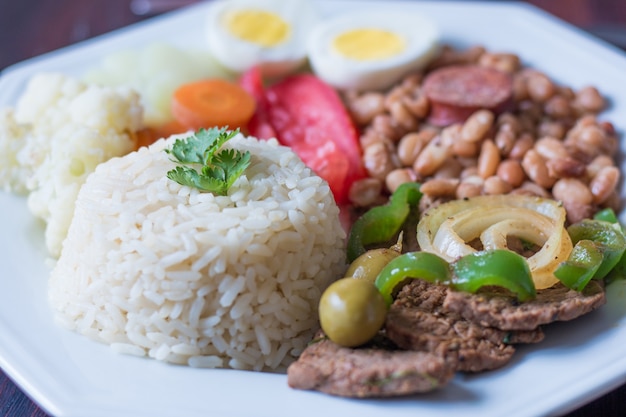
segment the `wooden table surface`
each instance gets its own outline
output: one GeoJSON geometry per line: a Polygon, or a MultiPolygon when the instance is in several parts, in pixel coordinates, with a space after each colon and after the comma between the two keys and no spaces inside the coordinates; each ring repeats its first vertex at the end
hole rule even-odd
{"type": "MultiPolygon", "coordinates": [[[[110,31],[137,22],[148,19],[158,14],[193,2],[193,0],[28,0],[0,0],[0,70],[12,64],[110,31]],[[150,10],[145,9],[149,3],[154,7],[150,10]]],[[[624,0],[532,0],[531,3],[626,50],[626,5],[624,0]]],[[[48,415],[34,403],[0,370],[0,416],[21,417],[40,417],[48,415]]],[[[566,416],[571,417],[591,416],[622,417],[626,414],[626,383],[624,385],[566,416]]]]}

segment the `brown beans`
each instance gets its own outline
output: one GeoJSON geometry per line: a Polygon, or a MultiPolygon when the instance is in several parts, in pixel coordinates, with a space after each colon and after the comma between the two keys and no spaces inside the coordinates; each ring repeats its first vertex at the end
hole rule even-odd
{"type": "Polygon", "coordinates": [[[514,133],[508,129],[504,129],[500,128],[495,137],[495,143],[500,152],[504,156],[508,156],[513,148],[515,144],[516,138],[514,133]]]}
{"type": "Polygon", "coordinates": [[[416,96],[406,96],[401,99],[403,103],[409,112],[414,116],[419,119],[425,118],[428,114],[430,110],[430,103],[427,97],[423,94],[419,94],[416,96]]]}
{"type": "Polygon", "coordinates": [[[590,162],[586,167],[586,175],[591,178],[595,177],[602,168],[613,166],[613,162],[612,158],[607,155],[599,155],[590,162]]]}
{"type": "Polygon", "coordinates": [[[547,76],[538,72],[530,74],[527,80],[527,85],[529,97],[535,102],[544,103],[554,95],[556,91],[555,85],[552,82],[547,76]]]}
{"type": "Polygon", "coordinates": [[[534,182],[540,186],[549,189],[555,183],[555,178],[550,176],[548,168],[547,168],[545,159],[535,150],[531,148],[524,156],[522,162],[522,166],[527,176],[534,182]]]}
{"type": "Polygon", "coordinates": [[[555,138],[551,137],[544,137],[536,141],[534,148],[544,159],[566,158],[569,156],[568,152],[563,142],[555,138]]]}
{"type": "Polygon", "coordinates": [[[593,201],[593,196],[590,190],[585,183],[577,179],[571,178],[564,178],[557,181],[554,185],[552,192],[554,198],[563,202],[568,203],[589,204],[593,201]]]}
{"type": "Polygon", "coordinates": [[[566,157],[564,158],[556,158],[547,160],[546,163],[550,176],[557,178],[576,177],[581,177],[585,174],[586,170],[585,164],[578,160],[570,157],[566,157]]]}
{"type": "Polygon", "coordinates": [[[400,131],[395,123],[393,118],[388,114],[378,114],[372,119],[371,128],[376,133],[380,136],[394,141],[399,138],[400,131]]]}
{"type": "Polygon", "coordinates": [[[363,149],[363,163],[371,178],[357,182],[350,194],[356,205],[376,204],[404,182],[419,180],[427,202],[439,198],[465,198],[483,194],[527,194],[561,199],[568,212],[568,220],[589,216],[600,207],[619,205],[617,187],[621,175],[614,159],[619,145],[618,136],[611,122],[599,120],[597,114],[606,107],[606,101],[595,87],[588,86],[575,91],[569,86],[557,84],[545,74],[535,69],[522,66],[520,58],[514,54],[488,51],[479,46],[463,51],[445,45],[442,54],[427,70],[411,74],[386,92],[350,93],[346,95],[347,105],[361,132],[360,142],[363,149]],[[436,127],[429,118],[431,103],[422,90],[422,83],[430,70],[443,66],[469,63],[510,73],[513,81],[513,104],[502,113],[485,109],[475,109],[465,121],[436,127]],[[379,198],[373,198],[377,188],[380,192],[379,198]]]}
{"type": "Polygon", "coordinates": [[[398,156],[401,163],[405,166],[412,166],[419,154],[427,144],[437,136],[437,131],[433,129],[423,129],[418,132],[405,135],[398,144],[398,156]]]}
{"type": "Polygon", "coordinates": [[[562,96],[558,95],[554,95],[545,102],[544,109],[545,114],[554,119],[561,119],[570,116],[572,109],[569,100],[562,96]]]}
{"type": "Polygon", "coordinates": [[[365,148],[363,158],[364,165],[370,176],[381,180],[385,178],[388,173],[395,168],[390,150],[388,148],[382,141],[371,145],[365,148]]]}
{"type": "Polygon", "coordinates": [[[476,142],[468,142],[459,140],[453,143],[451,147],[451,151],[453,155],[460,157],[467,158],[475,158],[479,153],[480,148],[480,144],[476,142]]]}
{"type": "Polygon", "coordinates": [[[411,166],[414,162],[421,151],[428,142],[422,132],[418,133],[413,132],[406,135],[399,141],[397,151],[398,157],[401,163],[405,166],[411,166]]]}
{"type": "Polygon", "coordinates": [[[433,176],[433,178],[442,178],[449,179],[453,178],[458,179],[462,177],[463,166],[458,158],[449,158],[443,166],[439,168],[433,176]]]}
{"type": "Polygon", "coordinates": [[[431,140],[417,158],[413,166],[414,171],[421,177],[426,177],[436,172],[439,167],[441,167],[449,156],[449,150],[442,145],[441,141],[436,138],[431,140]]]}
{"type": "Polygon", "coordinates": [[[501,162],[497,170],[497,175],[503,180],[509,183],[515,188],[519,187],[523,183],[526,178],[524,171],[520,162],[512,159],[508,159],[501,162]]]}
{"type": "Polygon", "coordinates": [[[563,139],[567,131],[566,127],[564,122],[556,121],[550,119],[546,119],[541,121],[537,127],[537,135],[540,137],[549,136],[558,139],[563,139]]]}
{"type": "Polygon", "coordinates": [[[481,177],[477,176],[469,176],[464,178],[458,186],[456,192],[456,199],[462,199],[474,197],[482,194],[484,181],[481,177]]]}
{"type": "Polygon", "coordinates": [[[484,183],[483,188],[484,193],[490,195],[495,195],[508,194],[513,189],[512,185],[502,179],[498,176],[494,175],[485,179],[484,183]]]}
{"type": "Polygon", "coordinates": [[[575,102],[584,112],[598,113],[604,109],[606,105],[605,101],[596,88],[592,86],[587,86],[578,91],[576,95],[575,102]]]}
{"type": "Polygon", "coordinates": [[[461,130],[460,138],[465,141],[472,142],[477,142],[483,139],[492,126],[494,119],[494,114],[488,110],[479,110],[471,115],[464,124],[461,130]]]}
{"type": "Polygon", "coordinates": [[[487,67],[492,68],[505,72],[509,73],[513,73],[519,69],[520,65],[520,60],[518,56],[514,54],[508,53],[492,53],[486,52],[481,55],[478,61],[479,65],[487,67]]]}
{"type": "Polygon", "coordinates": [[[525,154],[531,149],[533,148],[534,144],[534,139],[529,133],[524,133],[518,138],[513,147],[509,153],[509,158],[521,160],[523,159],[525,154]]]}
{"type": "Polygon", "coordinates": [[[420,189],[423,193],[433,197],[451,197],[455,196],[457,188],[459,184],[459,179],[454,178],[436,178],[425,181],[421,186],[420,189]]]}
{"type": "Polygon", "coordinates": [[[392,118],[396,124],[400,126],[404,129],[408,131],[416,129],[418,125],[418,122],[407,108],[402,101],[394,101],[390,106],[389,110],[392,118]]]}
{"type": "Polygon", "coordinates": [[[353,183],[349,191],[349,199],[355,206],[362,207],[368,207],[377,204],[381,204],[381,194],[383,187],[382,183],[380,180],[373,178],[363,178],[365,179],[358,180],[353,183]]]}
{"type": "Polygon", "coordinates": [[[416,180],[416,176],[414,172],[410,169],[404,168],[391,170],[387,175],[385,179],[385,184],[388,190],[393,193],[401,184],[408,182],[413,182],[416,180]]]}
{"type": "Polygon", "coordinates": [[[609,166],[601,169],[591,181],[589,186],[591,194],[593,195],[593,202],[597,204],[604,203],[613,192],[615,189],[619,180],[620,174],[619,169],[614,166],[609,166]]]}
{"type": "Polygon", "coordinates": [[[588,155],[597,155],[601,149],[606,138],[604,131],[598,125],[593,125],[589,126],[586,126],[581,129],[575,137],[575,146],[584,152],[588,155]]]}
{"type": "Polygon", "coordinates": [[[375,116],[383,113],[385,109],[384,104],[384,95],[376,92],[370,92],[357,97],[349,102],[349,110],[353,118],[358,124],[363,125],[370,123],[375,116]]]}
{"type": "Polygon", "coordinates": [[[495,174],[497,170],[498,166],[500,162],[500,157],[498,149],[494,143],[490,140],[485,140],[482,145],[481,151],[478,160],[478,173],[482,178],[486,178],[491,176],[495,174]]]}

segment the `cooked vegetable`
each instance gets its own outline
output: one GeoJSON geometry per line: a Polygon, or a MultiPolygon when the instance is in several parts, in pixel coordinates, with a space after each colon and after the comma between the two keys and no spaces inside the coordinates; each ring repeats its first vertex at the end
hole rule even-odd
{"type": "Polygon", "coordinates": [[[505,288],[517,296],[518,300],[522,302],[532,299],[536,296],[536,292],[531,273],[525,258],[514,252],[504,249],[497,249],[472,253],[461,258],[452,264],[453,274],[451,287],[457,290],[471,293],[475,293],[485,286],[505,288]]]}
{"type": "Polygon", "coordinates": [[[243,75],[240,84],[257,99],[257,110],[248,127],[250,134],[260,138],[276,137],[281,144],[288,146],[318,175],[328,182],[337,203],[341,205],[349,202],[348,195],[353,182],[365,176],[365,171],[361,159],[361,151],[356,128],[337,92],[312,74],[301,74],[288,77],[264,89],[259,69],[254,69],[243,75]]]}
{"type": "MultiPolygon", "coordinates": [[[[626,278],[626,250],[618,262],[605,278],[605,281],[610,282],[616,279],[622,279],[626,278]]],[[[611,223],[618,224],[619,222],[614,210],[607,208],[600,211],[594,215],[594,219],[607,221],[611,223]]],[[[620,230],[624,231],[623,225],[620,230]]]]}
{"type": "Polygon", "coordinates": [[[249,133],[254,136],[265,139],[272,138],[277,138],[278,136],[274,128],[271,124],[269,118],[269,102],[267,98],[260,68],[254,67],[242,75],[239,80],[239,85],[252,95],[256,102],[256,109],[247,126],[249,133]]]}
{"type": "Polygon", "coordinates": [[[216,126],[230,126],[234,128],[241,128],[246,125],[254,113],[256,104],[254,98],[238,84],[221,79],[209,79],[186,84],[180,87],[174,92],[172,100],[172,113],[175,119],[187,129],[197,130],[201,128],[208,128],[216,126]]]}
{"type": "Polygon", "coordinates": [[[394,259],[383,269],[376,279],[375,284],[383,296],[388,305],[392,304],[394,294],[397,288],[407,279],[419,278],[432,283],[447,285],[456,290],[466,292],[475,293],[484,287],[497,287],[506,289],[516,296],[519,301],[524,301],[534,298],[536,294],[530,271],[525,259],[520,255],[505,249],[499,249],[471,253],[450,264],[445,260],[437,255],[427,252],[409,252],[394,259]]]}
{"type": "Polygon", "coordinates": [[[355,347],[365,343],[375,336],[384,323],[387,310],[387,306],[381,294],[371,281],[362,279],[348,278],[342,278],[329,286],[322,295],[319,306],[320,323],[323,331],[333,342],[346,347],[355,347]]]}
{"type": "Polygon", "coordinates": [[[422,217],[418,225],[417,239],[422,250],[434,253],[451,262],[463,256],[482,250],[510,249],[510,244],[515,240],[527,246],[535,246],[539,249],[527,259],[536,289],[549,288],[559,280],[554,276],[554,271],[560,263],[566,260],[572,249],[572,242],[564,226],[566,213],[560,203],[550,199],[519,195],[493,195],[491,196],[480,196],[464,200],[457,200],[442,204],[426,212],[422,217]]]}
{"type": "Polygon", "coordinates": [[[144,124],[151,127],[158,126],[168,122],[172,119],[171,107],[172,95],[177,88],[186,83],[209,78],[232,78],[233,74],[228,71],[215,60],[211,51],[206,48],[179,47],[166,42],[156,41],[141,47],[128,45],[128,49],[123,48],[110,53],[106,53],[99,62],[90,64],[83,78],[85,82],[105,86],[121,86],[132,87],[140,96],[144,110],[143,115],[144,124]]]}
{"type": "Polygon", "coordinates": [[[599,220],[606,221],[610,223],[618,223],[618,219],[613,209],[609,208],[605,208],[597,212],[594,216],[594,220],[599,220]]]}
{"type": "Polygon", "coordinates": [[[399,232],[410,213],[412,208],[417,206],[422,195],[420,191],[420,184],[410,182],[401,184],[392,195],[387,205],[374,207],[369,210],[356,220],[351,229],[347,246],[347,260],[351,262],[366,251],[366,246],[371,244],[384,242],[393,239],[395,235],[399,232]]]}
{"type": "Polygon", "coordinates": [[[603,261],[603,254],[593,242],[588,240],[582,240],[575,245],[569,257],[565,262],[561,263],[554,273],[557,278],[566,286],[577,291],[582,291],[589,282],[594,277],[603,261]]]}
{"type": "Polygon", "coordinates": [[[598,220],[585,219],[568,227],[568,232],[575,245],[572,253],[566,261],[560,264],[554,273],[564,285],[580,292],[591,279],[603,279],[620,261],[626,248],[626,238],[619,224],[598,220]]]}
{"type": "Polygon", "coordinates": [[[451,283],[451,273],[448,262],[434,254],[426,252],[408,252],[394,259],[385,266],[375,280],[375,285],[381,293],[388,306],[392,303],[394,292],[403,281],[409,278],[420,278],[433,283],[438,283],[447,285],[451,283]]]}
{"type": "Polygon", "coordinates": [[[212,128],[208,130],[201,129],[191,136],[184,139],[178,139],[171,149],[165,149],[167,153],[173,156],[178,163],[183,164],[168,172],[166,177],[180,184],[197,188],[202,191],[206,191],[221,195],[226,195],[229,189],[250,164],[250,153],[231,149],[219,151],[224,143],[239,133],[239,130],[231,131],[226,131],[226,128],[212,128]],[[193,165],[200,165],[201,169],[199,173],[193,165]]]}
{"type": "Polygon", "coordinates": [[[188,129],[183,126],[176,120],[173,120],[169,122],[158,126],[150,127],[146,127],[136,132],[135,131],[136,143],[136,147],[137,149],[143,146],[148,146],[150,145],[159,139],[166,138],[175,134],[180,134],[186,132],[188,129]]]}

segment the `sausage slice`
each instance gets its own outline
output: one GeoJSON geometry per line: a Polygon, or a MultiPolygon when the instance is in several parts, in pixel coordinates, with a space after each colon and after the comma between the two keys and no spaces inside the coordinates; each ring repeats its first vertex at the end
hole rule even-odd
{"type": "Polygon", "coordinates": [[[429,117],[429,122],[437,126],[445,126],[455,123],[464,122],[471,114],[480,109],[487,109],[492,111],[496,114],[509,110],[513,107],[513,83],[510,75],[501,71],[476,65],[458,65],[445,67],[435,70],[428,74],[423,83],[423,89],[431,104],[431,111],[429,117]]]}

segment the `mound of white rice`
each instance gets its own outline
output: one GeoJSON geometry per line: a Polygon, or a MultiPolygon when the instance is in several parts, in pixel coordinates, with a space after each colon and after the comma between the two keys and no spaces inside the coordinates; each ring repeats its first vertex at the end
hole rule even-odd
{"type": "Polygon", "coordinates": [[[310,340],[318,326],[317,306],[321,293],[345,268],[344,243],[345,236],[338,218],[338,209],[327,184],[311,172],[293,152],[274,141],[260,141],[239,135],[224,145],[252,152],[252,164],[231,189],[228,196],[217,196],[180,185],[166,178],[166,172],[175,166],[163,149],[172,145],[174,138],[162,140],[151,146],[99,165],[80,190],[72,223],[60,257],[51,275],[49,297],[60,323],[95,340],[109,344],[119,352],[148,356],[163,361],[202,367],[226,367],[255,370],[281,370],[294,360],[310,340]]]}

